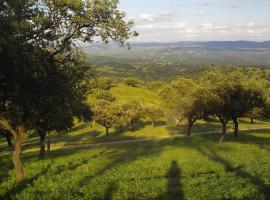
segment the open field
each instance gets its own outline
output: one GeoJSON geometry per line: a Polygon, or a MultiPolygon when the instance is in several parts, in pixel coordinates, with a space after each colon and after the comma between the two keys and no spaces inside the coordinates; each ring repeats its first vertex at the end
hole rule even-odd
{"type": "Polygon", "coordinates": [[[75,150],[57,150],[52,152],[49,158],[39,161],[36,153],[27,153],[23,155],[26,175],[26,180],[18,186],[15,182],[10,157],[1,157],[1,164],[2,168],[1,172],[0,195],[1,199],[67,199],[180,199],[223,199],[269,199],[270,189],[270,159],[269,155],[270,147],[270,129],[262,129],[241,133],[238,139],[234,139],[231,134],[228,135],[224,144],[217,144],[218,134],[203,136],[195,136],[191,138],[171,139],[149,142],[125,145],[104,146],[86,149],[79,147],[75,150]]]}

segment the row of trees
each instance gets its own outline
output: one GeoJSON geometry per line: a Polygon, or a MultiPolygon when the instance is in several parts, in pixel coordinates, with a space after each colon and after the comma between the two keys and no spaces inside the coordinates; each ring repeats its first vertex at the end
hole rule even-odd
{"type": "Polygon", "coordinates": [[[117,128],[121,130],[125,127],[129,125],[131,126],[132,131],[135,131],[135,124],[139,119],[143,118],[147,118],[151,120],[153,128],[157,120],[163,116],[163,111],[159,106],[153,105],[143,107],[140,102],[135,100],[122,104],[117,104],[107,100],[101,99],[95,103],[93,107],[94,119],[96,123],[102,126],[106,129],[106,133],[108,136],[110,128],[117,128]]]}
{"type": "Polygon", "coordinates": [[[249,78],[239,71],[234,71],[226,74],[218,72],[209,72],[204,74],[199,80],[187,79],[183,78],[173,81],[162,88],[160,94],[167,103],[167,107],[170,111],[171,115],[180,120],[185,119],[188,123],[187,135],[190,136],[193,124],[199,119],[209,120],[214,118],[219,120],[222,126],[222,132],[220,142],[222,142],[227,130],[227,123],[231,120],[234,125],[234,136],[237,136],[239,127],[238,122],[239,118],[250,116],[252,118],[263,112],[261,111],[266,109],[267,104],[265,86],[263,82],[257,79],[249,78]]]}
{"type": "Polygon", "coordinates": [[[14,152],[12,156],[16,174],[16,178],[20,183],[24,178],[23,165],[21,161],[22,142],[25,135],[33,131],[39,134],[41,142],[41,156],[43,156],[45,145],[44,140],[47,133],[54,130],[64,130],[70,128],[73,124],[73,116],[90,120],[92,114],[85,102],[89,84],[86,76],[89,69],[83,65],[85,60],[77,41],[90,42],[97,38],[106,43],[112,40],[124,44],[129,37],[136,34],[131,31],[132,22],[125,20],[125,14],[118,10],[118,1],[112,0],[91,0],[87,1],[81,0],[74,1],[62,0],[53,1],[47,0],[28,0],[18,1],[2,0],[0,6],[0,129],[2,134],[11,134],[14,141],[14,152]]]}

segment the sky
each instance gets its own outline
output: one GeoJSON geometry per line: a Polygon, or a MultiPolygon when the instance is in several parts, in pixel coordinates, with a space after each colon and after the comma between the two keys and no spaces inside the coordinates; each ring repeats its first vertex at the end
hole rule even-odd
{"type": "Polygon", "coordinates": [[[164,42],[187,41],[208,41],[219,40],[223,41],[242,40],[263,41],[270,40],[270,0],[120,0],[119,9],[127,13],[127,19],[132,19],[135,24],[134,28],[140,35],[136,39],[132,39],[132,41],[141,42],[164,42]]]}

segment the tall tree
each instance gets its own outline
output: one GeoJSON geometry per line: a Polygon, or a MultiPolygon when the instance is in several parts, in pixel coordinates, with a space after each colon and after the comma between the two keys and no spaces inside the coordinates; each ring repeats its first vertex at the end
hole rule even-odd
{"type": "MultiPolygon", "coordinates": [[[[125,14],[118,10],[118,0],[91,0],[87,1],[81,0],[76,1],[58,0],[28,0],[18,1],[2,0],[0,8],[0,127],[9,131],[15,140],[14,144],[15,148],[13,155],[13,161],[15,168],[17,181],[22,181],[24,177],[23,166],[20,158],[23,135],[28,131],[35,128],[38,121],[42,121],[43,109],[49,107],[50,101],[47,95],[49,92],[45,86],[48,84],[47,78],[50,80],[48,75],[51,70],[56,72],[59,77],[67,73],[76,72],[81,59],[81,53],[78,41],[91,42],[97,38],[106,43],[110,41],[115,41],[124,44],[129,37],[137,34],[131,31],[132,23],[125,20],[125,14]]],[[[78,80],[79,77],[74,76],[73,79],[67,79],[71,82],[66,86],[71,88],[66,92],[74,92],[75,86],[85,83],[78,80]]],[[[70,100],[64,99],[63,104],[67,103],[70,107],[70,100]]],[[[52,93],[48,96],[54,96],[52,93]]],[[[53,102],[54,98],[50,100],[53,102]]]]}

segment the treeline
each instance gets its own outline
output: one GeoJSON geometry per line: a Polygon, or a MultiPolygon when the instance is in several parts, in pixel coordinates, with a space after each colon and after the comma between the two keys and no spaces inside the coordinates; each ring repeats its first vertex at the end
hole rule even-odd
{"type": "Polygon", "coordinates": [[[227,125],[229,121],[232,121],[234,126],[234,136],[237,138],[239,126],[238,118],[249,117],[252,119],[262,117],[269,117],[269,110],[270,106],[269,101],[269,94],[267,90],[270,83],[262,79],[250,78],[239,71],[234,71],[227,73],[223,73],[216,71],[204,73],[199,80],[180,78],[162,87],[159,93],[167,103],[167,108],[175,119],[184,119],[188,122],[187,135],[190,136],[192,127],[197,120],[202,119],[208,121],[212,119],[218,119],[222,126],[220,142],[222,142],[227,130],[227,125]]]}

